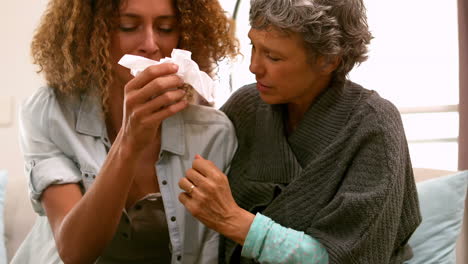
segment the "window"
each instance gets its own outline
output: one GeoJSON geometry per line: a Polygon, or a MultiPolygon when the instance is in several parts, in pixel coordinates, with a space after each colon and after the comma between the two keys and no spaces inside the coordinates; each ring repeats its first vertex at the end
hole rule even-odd
{"type": "Polygon", "coordinates": [[[415,0],[411,1],[397,0],[389,2],[383,2],[367,0],[366,3],[369,26],[375,38],[371,43],[370,48],[369,59],[350,74],[350,79],[369,89],[376,90],[383,97],[388,99],[396,105],[401,111],[414,167],[421,167],[453,170],[457,170],[458,154],[458,111],[459,89],[458,66],[458,34],[457,1],[447,1],[442,4],[438,1],[432,0],[415,0]]]}
{"type": "MultiPolygon", "coordinates": [[[[458,66],[458,34],[457,5],[456,1],[441,2],[434,0],[416,0],[410,1],[398,0],[387,2],[365,0],[369,26],[374,36],[370,46],[369,59],[350,73],[349,79],[369,89],[375,90],[383,97],[394,103],[401,111],[414,167],[420,167],[453,170],[457,170],[458,148],[458,111],[459,89],[458,66]]],[[[238,5],[237,24],[237,35],[241,44],[242,58],[228,67],[231,72],[231,88],[236,89],[255,80],[248,68],[250,59],[250,47],[247,35],[249,29],[248,14],[250,1],[244,0],[238,5]]],[[[234,11],[237,1],[221,0],[222,5],[231,15],[234,11]]]]}

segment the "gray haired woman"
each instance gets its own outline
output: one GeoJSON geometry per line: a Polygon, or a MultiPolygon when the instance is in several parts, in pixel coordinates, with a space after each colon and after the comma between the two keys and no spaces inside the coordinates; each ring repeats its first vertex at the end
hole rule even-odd
{"type": "Polygon", "coordinates": [[[186,191],[178,197],[190,212],[209,227],[224,235],[221,247],[221,263],[401,263],[413,255],[407,241],[421,221],[411,163],[400,115],[395,107],[376,93],[348,80],[346,76],[354,66],[366,60],[367,46],[371,39],[362,0],[252,0],[250,13],[252,52],[250,69],[258,82],[239,89],[222,108],[236,128],[239,145],[227,177],[208,160],[198,156],[194,159],[193,166],[178,185],[186,191]]]}

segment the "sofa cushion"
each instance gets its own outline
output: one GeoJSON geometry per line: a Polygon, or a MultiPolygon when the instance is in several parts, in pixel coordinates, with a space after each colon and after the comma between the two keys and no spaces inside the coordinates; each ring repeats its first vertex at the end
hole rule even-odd
{"type": "Polygon", "coordinates": [[[8,260],[9,262],[28,233],[33,225],[37,215],[32,208],[28,193],[28,186],[27,177],[24,176],[22,170],[15,173],[9,170],[8,173],[8,182],[6,190],[5,203],[4,223],[5,225],[5,239],[8,260]]]}
{"type": "Polygon", "coordinates": [[[4,205],[6,189],[7,179],[7,172],[4,170],[0,170],[0,263],[7,263],[6,250],[5,245],[4,224],[4,205]]]}
{"type": "Polygon", "coordinates": [[[431,263],[452,264],[456,263],[455,256],[456,242],[461,230],[463,218],[465,201],[468,181],[468,171],[446,174],[441,176],[433,171],[428,171],[428,173],[418,173],[415,171],[419,201],[423,220],[421,224],[410,239],[409,243],[413,249],[414,257],[406,263],[411,264],[421,264],[431,263]]]}

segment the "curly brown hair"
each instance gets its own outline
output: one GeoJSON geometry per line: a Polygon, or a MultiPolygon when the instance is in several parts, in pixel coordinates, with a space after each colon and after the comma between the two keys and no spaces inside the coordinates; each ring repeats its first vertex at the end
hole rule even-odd
{"type": "MultiPolygon", "coordinates": [[[[108,96],[112,79],[112,66],[110,58],[110,36],[113,29],[117,28],[119,9],[124,0],[51,0],[34,35],[31,47],[33,62],[39,66],[39,72],[43,73],[47,83],[60,95],[69,96],[81,95],[93,88],[99,87],[98,92],[101,98],[104,111],[108,109],[108,96]]],[[[192,51],[192,59],[199,64],[200,69],[212,75],[217,62],[227,57],[234,58],[238,53],[238,43],[234,36],[232,22],[226,16],[224,11],[217,0],[173,0],[178,11],[179,23],[181,34],[178,48],[192,51]]]]}

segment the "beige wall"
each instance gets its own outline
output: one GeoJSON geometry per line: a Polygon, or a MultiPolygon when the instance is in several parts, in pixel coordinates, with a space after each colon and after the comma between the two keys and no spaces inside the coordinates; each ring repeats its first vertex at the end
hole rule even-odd
{"type": "Polygon", "coordinates": [[[0,78],[1,82],[0,105],[0,169],[6,169],[9,173],[5,214],[5,225],[7,241],[7,253],[11,253],[12,246],[16,247],[19,242],[11,236],[13,231],[16,236],[26,233],[31,222],[32,210],[26,199],[18,199],[11,194],[26,196],[26,184],[21,156],[18,144],[18,134],[17,109],[21,101],[30,94],[42,84],[41,78],[36,74],[29,55],[29,45],[35,27],[46,5],[47,0],[15,0],[13,1],[2,1],[2,7],[0,11],[0,78]]]}
{"type": "Polygon", "coordinates": [[[13,1],[4,1],[0,13],[0,33],[1,37],[0,46],[0,73],[2,85],[2,89],[0,95],[1,100],[0,111],[3,117],[0,126],[0,144],[2,151],[0,151],[0,167],[8,170],[13,178],[22,174],[22,163],[18,147],[17,132],[17,108],[19,104],[26,96],[30,94],[42,84],[40,77],[36,74],[29,55],[29,45],[35,27],[40,16],[46,5],[46,0],[36,0],[32,1],[22,0],[17,0],[13,1]],[[4,123],[5,118],[9,119],[9,124],[4,123]]]}

